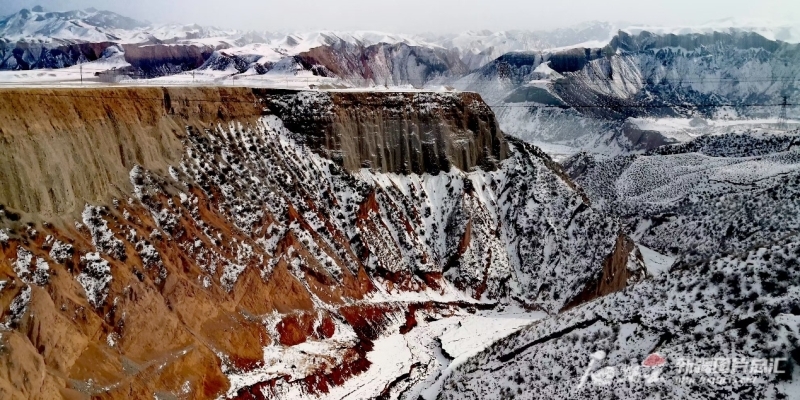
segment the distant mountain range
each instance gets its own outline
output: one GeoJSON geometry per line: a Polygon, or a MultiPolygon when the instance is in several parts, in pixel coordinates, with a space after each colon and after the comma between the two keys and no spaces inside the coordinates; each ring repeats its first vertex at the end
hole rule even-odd
{"type": "Polygon", "coordinates": [[[534,51],[572,47],[604,47],[620,30],[635,34],[645,31],[661,34],[680,34],[743,31],[755,32],[771,40],[800,42],[800,28],[793,25],[758,21],[722,20],[694,27],[656,27],[593,21],[569,27],[550,30],[472,31],[450,34],[402,34],[368,31],[341,32],[329,31],[295,32],[246,31],[188,24],[157,24],[137,20],[114,13],[93,8],[62,12],[52,12],[38,6],[0,18],[0,42],[19,44],[59,46],[86,43],[112,42],[119,44],[178,44],[213,47],[217,49],[231,49],[233,53],[251,52],[270,57],[275,62],[280,56],[293,55],[318,47],[342,42],[365,47],[381,43],[445,49],[455,52],[468,69],[476,69],[509,52],[534,51]]]}
{"type": "Polygon", "coordinates": [[[13,71],[68,68],[80,64],[99,74],[109,71],[124,77],[158,78],[171,83],[209,82],[271,87],[277,81],[289,88],[289,81],[303,82],[299,87],[369,87],[462,90],[480,93],[495,111],[505,132],[538,144],[547,143],[570,148],[613,154],[644,151],[678,140],[687,140],[695,134],[670,135],[641,118],[715,118],[720,116],[771,119],[778,114],[781,102],[798,103],[800,96],[796,88],[800,80],[800,28],[785,24],[728,19],[692,27],[659,27],[595,22],[549,31],[477,31],[440,35],[429,34],[407,35],[372,31],[283,33],[228,30],[196,25],[157,25],[94,9],[53,13],[36,6],[0,19],[0,70],[13,71]]]}

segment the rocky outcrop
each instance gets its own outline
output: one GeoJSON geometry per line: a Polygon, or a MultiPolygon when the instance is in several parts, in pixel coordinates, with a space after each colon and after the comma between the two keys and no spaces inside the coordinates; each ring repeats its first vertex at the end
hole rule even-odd
{"type": "Polygon", "coordinates": [[[469,68],[460,60],[458,52],[439,48],[413,46],[403,43],[391,44],[381,43],[365,47],[343,43],[337,46],[321,46],[300,54],[295,57],[306,69],[323,68],[334,76],[351,80],[358,86],[385,85],[393,86],[402,85],[411,85],[415,87],[422,87],[427,83],[435,79],[458,77],[469,72],[469,68]]]}
{"type": "Polygon", "coordinates": [[[130,64],[134,74],[141,78],[150,78],[175,74],[199,68],[209,59],[216,49],[211,46],[164,44],[139,45],[135,44],[124,44],[125,60],[130,64]]]}
{"type": "Polygon", "coordinates": [[[505,302],[556,313],[602,275],[605,260],[614,252],[614,269],[625,257],[616,253],[619,223],[591,209],[553,162],[536,148],[520,142],[506,143],[480,98],[471,94],[426,94],[285,92],[235,88],[117,88],[113,89],[14,89],[0,92],[0,180],[0,336],[4,350],[0,367],[0,393],[8,397],[93,396],[107,398],[151,397],[157,393],[196,398],[285,396],[287,386],[307,393],[322,392],[367,369],[371,341],[390,329],[413,329],[414,324],[396,300],[413,291],[416,298],[446,299],[453,304],[505,302]],[[440,144],[421,146],[419,162],[407,153],[395,153],[391,143],[418,140],[440,144]],[[331,351],[313,355],[293,348],[308,341],[331,351]]]}
{"type": "Polygon", "coordinates": [[[311,147],[322,151],[325,156],[338,162],[351,172],[367,166],[381,172],[418,173],[448,172],[452,166],[466,172],[478,166],[493,171],[508,154],[508,146],[490,108],[475,93],[395,93],[391,94],[334,92],[316,95],[314,99],[304,94],[275,94],[263,92],[263,98],[268,111],[278,116],[290,131],[303,133],[311,147]]]}
{"type": "Polygon", "coordinates": [[[617,239],[614,250],[604,261],[602,272],[595,281],[590,282],[578,296],[572,299],[570,303],[566,305],[563,311],[622,290],[629,286],[645,279],[647,275],[642,256],[633,241],[625,235],[620,234],[617,239]]]}
{"type": "Polygon", "coordinates": [[[124,60],[131,65],[125,68],[127,73],[138,78],[150,78],[174,74],[198,68],[204,64],[215,51],[215,47],[183,44],[118,44],[113,42],[77,43],[54,42],[50,43],[28,42],[0,42],[0,70],[16,70],[55,69],[69,67],[106,58],[109,54],[124,53],[124,60]]]}
{"type": "Polygon", "coordinates": [[[70,67],[82,62],[89,62],[98,60],[103,56],[103,52],[114,44],[109,42],[91,43],[65,43],[5,42],[0,39],[0,70],[23,70],[70,67]]]}
{"type": "Polygon", "coordinates": [[[136,165],[165,175],[168,165],[178,165],[182,153],[181,142],[186,124],[206,126],[210,123],[234,121],[253,123],[264,114],[277,114],[291,131],[303,133],[303,140],[320,153],[352,171],[367,166],[386,172],[438,173],[454,167],[467,171],[479,166],[493,170],[508,155],[508,146],[489,108],[474,94],[442,94],[302,93],[232,88],[203,89],[120,88],[81,90],[44,89],[40,90],[14,89],[0,92],[0,131],[8,149],[0,159],[0,177],[9,184],[0,188],[0,204],[22,211],[47,216],[80,213],[84,201],[107,202],[110,198],[130,192],[129,171],[136,165]]]}

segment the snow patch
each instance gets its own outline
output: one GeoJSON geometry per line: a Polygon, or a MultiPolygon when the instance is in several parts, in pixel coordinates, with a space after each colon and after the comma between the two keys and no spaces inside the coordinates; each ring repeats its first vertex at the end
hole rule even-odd
{"type": "Polygon", "coordinates": [[[647,270],[650,275],[655,276],[669,271],[669,268],[675,263],[676,259],[675,257],[670,257],[659,253],[647,247],[637,243],[639,250],[642,255],[647,270]]]}
{"type": "Polygon", "coordinates": [[[82,218],[83,222],[89,230],[92,238],[92,242],[94,246],[98,251],[111,256],[116,259],[121,260],[125,260],[125,250],[123,242],[115,237],[113,232],[110,230],[106,221],[102,216],[103,208],[92,206],[87,204],[82,213],[82,218]]]}
{"type": "Polygon", "coordinates": [[[12,325],[18,323],[26,312],[31,299],[32,291],[31,286],[25,286],[12,301],[3,323],[0,325],[6,329],[11,329],[12,325]]]}
{"type": "Polygon", "coordinates": [[[49,265],[44,259],[37,257],[34,264],[34,257],[32,253],[21,247],[17,248],[17,259],[12,262],[12,266],[14,271],[21,280],[28,284],[34,284],[38,286],[45,286],[49,281],[49,265]]]}
{"type": "Polygon", "coordinates": [[[84,264],[83,271],[78,275],[77,280],[82,286],[86,293],[88,301],[93,307],[98,308],[102,306],[106,299],[112,277],[110,264],[97,253],[89,253],[81,258],[81,263],[84,264]]]}
{"type": "Polygon", "coordinates": [[[71,259],[74,253],[74,249],[72,245],[64,243],[58,240],[54,240],[49,255],[52,260],[60,264],[64,264],[67,260],[71,259]]]}

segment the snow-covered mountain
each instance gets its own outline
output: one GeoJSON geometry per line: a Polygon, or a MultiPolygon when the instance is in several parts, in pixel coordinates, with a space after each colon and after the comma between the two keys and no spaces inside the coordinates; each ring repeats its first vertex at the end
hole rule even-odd
{"type": "MultiPolygon", "coordinates": [[[[800,81],[800,45],[770,40],[751,32],[672,35],[658,35],[646,32],[633,35],[620,31],[606,47],[506,54],[452,84],[458,89],[478,91],[494,106],[506,131],[527,140],[614,153],[621,151],[644,151],[676,139],[685,140],[692,136],[674,134],[673,130],[658,124],[642,124],[640,118],[669,118],[688,127],[691,119],[700,117],[690,124],[715,125],[703,120],[716,118],[759,119],[763,124],[776,123],[784,101],[791,105],[800,101],[797,85],[800,81]]],[[[797,117],[796,108],[788,108],[787,117],[797,117]]]]}
{"type": "Polygon", "coordinates": [[[574,46],[602,46],[609,42],[616,31],[615,27],[611,24],[603,22],[590,22],[571,27],[545,31],[524,31],[518,30],[493,32],[489,31],[469,31],[458,34],[444,35],[420,35],[430,43],[434,43],[443,47],[459,51],[464,62],[471,69],[479,68],[491,61],[509,52],[541,50],[574,46]]]}
{"type": "Polygon", "coordinates": [[[0,37],[6,41],[15,42],[19,41],[38,42],[66,41],[95,42],[122,40],[132,32],[146,28],[148,24],[107,11],[102,11],[91,9],[62,12],[49,12],[38,6],[31,9],[23,9],[17,13],[0,19],[0,37]]]}
{"type": "MultiPolygon", "coordinates": [[[[341,32],[329,31],[296,32],[244,31],[188,24],[157,24],[139,21],[111,12],[91,9],[52,13],[38,6],[0,19],[0,40],[7,45],[21,43],[42,45],[48,49],[58,46],[80,43],[155,44],[176,44],[229,49],[234,53],[262,54],[275,63],[277,55],[292,56],[322,46],[329,46],[339,43],[366,47],[379,44],[402,44],[434,50],[441,49],[455,52],[468,70],[477,69],[510,52],[561,50],[574,47],[587,48],[604,47],[621,29],[634,35],[644,31],[660,34],[679,34],[756,32],[771,40],[798,41],[797,30],[792,25],[755,21],[724,20],[692,27],[647,27],[594,21],[555,30],[509,31],[470,31],[457,34],[402,34],[368,31],[341,32]],[[246,46],[259,44],[259,50],[246,46]]],[[[3,66],[8,69],[16,66],[3,66]]]]}
{"type": "Polygon", "coordinates": [[[245,35],[235,30],[225,30],[193,24],[186,25],[170,24],[162,25],[139,21],[108,11],[97,10],[93,8],[63,12],[52,12],[38,6],[31,9],[24,9],[12,15],[0,18],[0,38],[7,42],[46,43],[79,43],[94,42],[139,43],[151,41],[172,42],[183,40],[200,40],[214,38],[229,40],[245,35]]]}
{"type": "Polygon", "coordinates": [[[784,22],[742,18],[724,18],[697,25],[679,26],[667,26],[626,24],[621,29],[633,35],[646,31],[655,34],[664,35],[707,34],[716,33],[732,33],[749,32],[756,33],[770,40],[777,40],[790,43],[800,43],[800,28],[797,23],[784,22]]]}

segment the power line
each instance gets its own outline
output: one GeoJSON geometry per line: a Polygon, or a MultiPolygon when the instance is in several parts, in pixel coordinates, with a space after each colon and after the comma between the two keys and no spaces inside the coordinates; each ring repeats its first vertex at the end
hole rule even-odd
{"type": "MultiPolygon", "coordinates": [[[[564,109],[573,108],[598,108],[613,109],[626,108],[649,109],[677,107],[696,107],[700,108],[721,107],[784,107],[796,107],[800,104],[786,102],[788,97],[784,96],[784,102],[779,104],[741,104],[733,103],[699,104],[684,103],[678,104],[648,105],[563,105],[541,104],[531,104],[529,103],[516,105],[506,104],[486,104],[491,108],[560,108],[564,109]]],[[[117,100],[142,100],[163,101],[164,97],[140,97],[97,95],[82,95],[58,93],[38,93],[22,92],[20,95],[47,97],[85,98],[92,99],[117,100]]],[[[222,98],[218,100],[212,99],[180,98],[173,98],[172,102],[179,102],[183,101],[190,102],[221,103],[232,103],[253,104],[257,99],[250,101],[227,98],[222,98]]],[[[53,88],[57,90],[64,88],[53,88]]]]}
{"type": "MultiPolygon", "coordinates": [[[[385,86],[374,79],[356,78],[323,77],[319,76],[309,77],[296,77],[292,79],[267,75],[241,75],[233,74],[230,81],[235,84],[235,80],[244,81],[262,81],[271,82],[283,86],[292,83],[323,84],[334,84],[339,83],[362,84],[366,87],[385,86]],[[330,79],[330,82],[325,82],[324,79],[330,79]]],[[[729,82],[736,84],[757,83],[771,83],[800,82],[800,77],[745,78],[710,78],[698,80],[675,78],[662,78],[656,81],[643,79],[639,83],[650,85],[658,85],[662,83],[681,85],[686,84],[703,84],[729,82]]],[[[503,85],[507,83],[518,86],[517,89],[525,89],[524,82],[482,81],[468,83],[467,87],[479,87],[494,86],[498,84],[503,85]]],[[[438,82],[434,79],[428,80],[410,80],[406,79],[401,82],[396,82],[397,85],[404,84],[422,87],[426,85],[443,85],[452,84],[458,82],[438,82]]],[[[212,86],[218,83],[224,85],[224,81],[218,79],[205,82],[197,82],[194,69],[191,73],[191,83],[174,81],[185,85],[212,86]]],[[[557,86],[569,86],[581,83],[570,80],[543,81],[544,85],[557,86]]],[[[163,86],[166,81],[149,82],[145,80],[133,79],[138,86],[163,86]]],[[[594,83],[606,83],[617,82],[613,78],[600,76],[587,77],[594,83]]],[[[48,82],[30,82],[26,85],[48,85],[53,84],[48,82]]],[[[21,85],[17,82],[0,82],[0,85],[21,85]]],[[[569,75],[567,77],[580,79],[582,77],[575,75],[569,75]]]]}
{"type": "Polygon", "coordinates": [[[678,107],[695,107],[700,108],[723,107],[794,107],[799,105],[797,104],[742,104],[730,103],[708,104],[693,104],[689,103],[656,105],[576,105],[565,104],[563,105],[543,104],[533,104],[528,103],[517,105],[488,105],[492,108],[560,108],[564,109],[573,108],[603,108],[608,109],[629,108],[654,109],[678,107]]]}
{"type": "MultiPolygon", "coordinates": [[[[684,79],[681,77],[661,77],[657,79],[642,78],[642,81],[648,81],[659,82],[663,81],[672,82],[697,83],[725,81],[750,82],[779,81],[800,81],[800,75],[791,75],[787,76],[761,77],[714,77],[698,79],[684,79]]],[[[380,83],[377,79],[373,79],[352,77],[328,77],[316,75],[312,77],[297,77],[298,80],[313,78],[320,78],[341,79],[342,81],[361,82],[371,82],[380,83]]],[[[430,83],[438,78],[445,78],[452,79],[455,77],[447,76],[441,76],[436,78],[424,80],[404,79],[402,80],[410,84],[417,83],[430,83]]],[[[265,79],[276,78],[276,75],[263,74],[259,75],[239,75],[248,78],[265,79]]],[[[614,79],[609,77],[598,75],[591,75],[591,77],[600,80],[613,81],[614,79]]],[[[565,78],[571,78],[580,77],[580,75],[573,73],[566,73],[569,75],[564,75],[565,78]]],[[[549,83],[556,83],[559,81],[552,81],[549,83]]]]}

